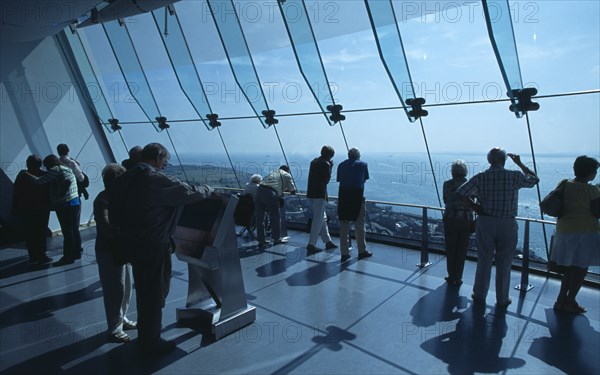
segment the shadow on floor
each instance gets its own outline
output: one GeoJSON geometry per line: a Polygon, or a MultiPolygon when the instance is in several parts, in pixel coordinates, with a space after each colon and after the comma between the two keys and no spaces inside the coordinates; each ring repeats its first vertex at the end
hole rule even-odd
{"type": "MultiPolygon", "coordinates": [[[[41,320],[53,316],[54,312],[65,308],[98,298],[102,297],[102,290],[99,280],[85,287],[74,291],[61,294],[51,295],[19,304],[0,313],[0,328],[4,329],[12,325],[41,320]]],[[[3,296],[3,304],[8,300],[3,296]]]]}
{"type": "Polygon", "coordinates": [[[594,374],[600,366],[600,358],[596,352],[600,337],[600,333],[592,328],[588,319],[584,314],[579,315],[546,308],[545,313],[551,337],[534,338],[528,353],[532,356],[537,358],[550,365],[555,367],[568,374],[594,374]]]}
{"type": "Polygon", "coordinates": [[[421,344],[422,349],[439,359],[448,364],[447,370],[451,374],[498,373],[511,369],[516,369],[524,366],[526,362],[522,358],[500,357],[500,350],[508,329],[504,314],[489,314],[485,317],[485,305],[472,305],[462,313],[456,327],[448,326],[451,332],[440,331],[437,336],[421,344]]]}

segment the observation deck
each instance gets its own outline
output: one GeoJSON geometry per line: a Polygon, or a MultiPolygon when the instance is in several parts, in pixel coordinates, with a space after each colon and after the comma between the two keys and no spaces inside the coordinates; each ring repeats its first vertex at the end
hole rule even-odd
{"type": "MultiPolygon", "coordinates": [[[[248,302],[257,309],[257,322],[215,342],[202,332],[176,326],[175,309],[185,303],[187,284],[187,265],[174,258],[172,285],[163,314],[163,337],[176,340],[177,350],[161,358],[141,359],[135,343],[119,344],[106,343],[106,327],[102,297],[93,248],[94,228],[82,231],[85,251],[81,261],[69,266],[29,270],[23,243],[2,249],[0,288],[2,292],[0,373],[74,373],[154,373],[177,374],[201,373],[290,374],[324,373],[433,374],[515,373],[548,374],[556,373],[591,374],[600,373],[600,306],[597,289],[585,285],[579,295],[579,302],[588,308],[587,314],[577,315],[554,311],[552,307],[559,288],[559,280],[532,274],[529,281],[535,287],[523,295],[513,289],[510,294],[513,302],[505,312],[495,309],[493,287],[488,297],[488,305],[479,308],[470,298],[476,263],[467,260],[463,286],[453,288],[445,283],[445,257],[438,254],[430,254],[431,267],[416,267],[421,255],[419,251],[379,243],[367,242],[374,257],[358,261],[354,250],[350,261],[341,265],[339,250],[306,257],[307,233],[290,230],[290,243],[259,250],[255,241],[243,236],[238,240],[248,302]]],[[[49,255],[60,253],[61,237],[53,237],[49,255]]],[[[519,285],[521,273],[513,270],[511,284],[519,285]]],[[[133,299],[128,316],[135,320],[136,307],[133,299]]],[[[128,331],[135,338],[135,331],[128,331]]]]}

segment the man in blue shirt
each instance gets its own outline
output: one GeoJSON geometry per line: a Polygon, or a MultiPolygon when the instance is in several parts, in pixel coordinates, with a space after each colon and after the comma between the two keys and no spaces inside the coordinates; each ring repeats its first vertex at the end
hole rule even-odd
{"type": "Polygon", "coordinates": [[[348,159],[339,164],[337,171],[337,180],[340,184],[338,198],[338,214],[340,225],[340,239],[341,263],[345,262],[350,259],[349,246],[349,242],[350,226],[351,222],[355,222],[355,231],[358,250],[358,260],[372,256],[372,252],[366,251],[365,228],[365,212],[364,183],[369,177],[368,164],[360,159],[360,151],[356,148],[351,148],[348,152],[348,159]]]}
{"type": "Polygon", "coordinates": [[[490,164],[490,168],[474,176],[458,188],[457,192],[478,213],[476,233],[478,256],[477,268],[472,297],[475,302],[484,303],[488,292],[491,274],[492,260],[496,261],[496,298],[498,307],[507,307],[511,302],[509,295],[511,266],[517,243],[518,227],[516,219],[518,204],[518,190],[522,188],[531,188],[539,182],[539,178],[521,162],[519,155],[511,154],[500,148],[493,148],[488,152],[487,159],[490,164]],[[522,171],[508,170],[504,168],[508,156],[522,171]],[[476,205],[468,197],[475,196],[478,201],[476,205]]]}

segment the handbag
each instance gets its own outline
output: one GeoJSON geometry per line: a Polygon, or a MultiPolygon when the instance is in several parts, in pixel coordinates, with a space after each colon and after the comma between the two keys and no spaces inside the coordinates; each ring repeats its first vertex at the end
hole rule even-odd
{"type": "Polygon", "coordinates": [[[561,215],[562,207],[562,203],[564,191],[567,179],[563,179],[556,188],[546,195],[542,200],[539,205],[543,213],[553,217],[558,217],[561,215]]]}

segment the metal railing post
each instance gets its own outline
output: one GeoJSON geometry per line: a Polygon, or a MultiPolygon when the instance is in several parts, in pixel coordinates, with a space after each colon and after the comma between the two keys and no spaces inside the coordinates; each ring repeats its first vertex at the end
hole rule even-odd
{"type": "Polygon", "coordinates": [[[429,241],[429,235],[428,216],[427,207],[423,207],[422,221],[422,227],[421,250],[421,254],[420,263],[417,264],[418,267],[423,268],[430,266],[428,247],[429,241]]]}
{"type": "Polygon", "coordinates": [[[523,256],[522,263],[521,280],[519,285],[515,286],[515,289],[519,290],[522,292],[526,292],[532,289],[533,287],[529,282],[529,234],[530,224],[529,220],[525,220],[525,224],[523,246],[523,256]]]}

